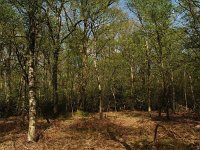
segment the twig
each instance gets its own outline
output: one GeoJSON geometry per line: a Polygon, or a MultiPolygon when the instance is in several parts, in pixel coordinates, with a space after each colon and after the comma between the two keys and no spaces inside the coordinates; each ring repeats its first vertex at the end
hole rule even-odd
{"type": "Polygon", "coordinates": [[[180,138],[182,137],[180,136],[173,131],[171,130],[169,130],[165,127],[163,125],[157,124],[155,128],[154,135],[154,144],[157,140],[157,136],[158,128],[160,127],[164,129],[166,131],[168,135],[174,137],[172,138],[177,139],[177,137],[180,138]]]}

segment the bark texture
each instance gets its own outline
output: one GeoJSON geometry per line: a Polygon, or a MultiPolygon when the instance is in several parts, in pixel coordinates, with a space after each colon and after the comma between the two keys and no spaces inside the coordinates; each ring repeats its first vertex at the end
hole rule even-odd
{"type": "Polygon", "coordinates": [[[36,21],[36,10],[37,6],[36,1],[31,1],[29,5],[30,12],[28,13],[29,17],[29,33],[28,37],[29,51],[28,70],[28,76],[29,100],[29,118],[28,135],[28,142],[34,142],[36,137],[36,104],[35,79],[35,57],[36,39],[37,28],[36,21]]]}

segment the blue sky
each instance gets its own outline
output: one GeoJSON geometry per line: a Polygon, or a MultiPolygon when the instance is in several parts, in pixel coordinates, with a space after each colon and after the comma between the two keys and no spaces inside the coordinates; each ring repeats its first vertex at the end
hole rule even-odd
{"type": "Polygon", "coordinates": [[[128,13],[129,17],[132,17],[133,16],[133,12],[132,14],[128,9],[126,5],[127,1],[128,0],[120,0],[119,3],[121,8],[124,12],[128,13]]]}
{"type": "MultiPolygon", "coordinates": [[[[135,18],[135,15],[127,8],[126,4],[128,0],[119,0],[120,7],[123,11],[127,13],[130,18],[135,18]]],[[[174,2],[174,4],[178,1],[176,0],[171,0],[173,4],[174,2]]]]}

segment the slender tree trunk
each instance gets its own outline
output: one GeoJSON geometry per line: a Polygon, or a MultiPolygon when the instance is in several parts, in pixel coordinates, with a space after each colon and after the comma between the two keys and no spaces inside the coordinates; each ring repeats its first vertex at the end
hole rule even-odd
{"type": "Polygon", "coordinates": [[[165,103],[166,97],[166,83],[164,67],[163,56],[163,47],[162,40],[162,36],[159,31],[158,24],[157,20],[154,18],[152,18],[154,23],[156,27],[156,38],[158,46],[158,56],[159,60],[158,62],[160,67],[160,71],[162,79],[162,97],[159,103],[160,103],[159,106],[159,116],[161,116],[161,114],[163,107],[163,103],[165,103]]]}
{"type": "Polygon", "coordinates": [[[56,48],[53,54],[53,61],[52,72],[52,76],[53,92],[53,104],[54,102],[53,110],[54,116],[57,116],[58,114],[58,60],[59,50],[60,49],[56,48]]]}
{"type": "Polygon", "coordinates": [[[8,76],[7,72],[4,72],[4,76],[5,80],[4,79],[5,83],[5,87],[4,85],[5,89],[4,87],[5,93],[6,107],[6,114],[8,114],[10,109],[10,80],[8,79],[9,77],[8,78],[9,74],[8,76]]]}
{"type": "Polygon", "coordinates": [[[167,85],[165,97],[166,101],[166,116],[168,121],[170,118],[169,114],[170,102],[170,97],[169,93],[170,95],[170,90],[168,85],[167,85]]]}
{"type": "Polygon", "coordinates": [[[25,123],[25,116],[26,114],[25,109],[26,111],[25,107],[26,107],[27,94],[26,90],[27,92],[27,83],[25,77],[22,77],[21,81],[22,79],[21,84],[22,84],[21,87],[22,87],[21,90],[21,115],[23,123],[24,125],[25,123]]]}
{"type": "Polygon", "coordinates": [[[186,75],[186,71],[184,69],[184,96],[185,104],[186,112],[188,110],[188,106],[187,95],[187,88],[186,75]]]}
{"type": "Polygon", "coordinates": [[[133,60],[131,60],[130,68],[131,74],[130,73],[131,77],[131,101],[133,101],[132,106],[133,111],[135,108],[134,109],[135,105],[134,94],[134,73],[133,60]]]}
{"type": "Polygon", "coordinates": [[[24,84],[23,82],[24,86],[23,98],[22,107],[22,118],[24,123],[25,123],[26,109],[27,102],[26,104],[27,100],[27,84],[24,78],[24,84]]]}
{"type": "Polygon", "coordinates": [[[147,63],[147,92],[148,106],[148,112],[151,112],[151,96],[150,83],[150,79],[151,71],[150,73],[151,66],[150,62],[149,49],[149,44],[147,40],[146,41],[146,49],[147,63]]]}
{"type": "Polygon", "coordinates": [[[193,105],[193,109],[197,108],[196,107],[196,103],[195,99],[193,86],[192,79],[191,75],[189,75],[190,84],[190,88],[192,97],[193,105]]]}
{"type": "Polygon", "coordinates": [[[70,96],[71,94],[70,99],[70,103],[72,116],[74,116],[74,108],[73,101],[74,93],[73,95],[74,91],[73,92],[74,88],[74,81],[72,79],[71,83],[70,96]]]}
{"type": "Polygon", "coordinates": [[[161,69],[162,81],[161,85],[162,89],[160,90],[162,90],[160,99],[159,100],[159,117],[161,117],[162,110],[163,108],[163,104],[165,103],[166,97],[166,84],[164,70],[164,65],[162,61],[162,57],[161,60],[161,69]]]}
{"type": "Polygon", "coordinates": [[[95,70],[95,72],[98,86],[98,90],[99,104],[99,115],[101,116],[99,116],[101,120],[103,117],[103,104],[102,91],[102,87],[100,81],[99,71],[97,65],[97,54],[96,39],[97,41],[96,37],[93,38],[95,39],[94,46],[93,56],[94,55],[93,61],[95,70]]]}
{"type": "Polygon", "coordinates": [[[23,87],[23,76],[20,80],[19,87],[19,100],[17,104],[17,108],[18,112],[22,113],[22,105],[23,99],[22,101],[23,97],[22,99],[23,87]]]}
{"type": "Polygon", "coordinates": [[[74,116],[74,111],[73,104],[72,95],[70,91],[69,96],[69,102],[71,109],[71,116],[74,116]]]}
{"type": "Polygon", "coordinates": [[[117,111],[117,103],[115,94],[115,90],[114,87],[111,87],[111,91],[114,99],[115,111],[116,113],[117,111]]]}
{"type": "Polygon", "coordinates": [[[43,84],[43,90],[44,96],[44,100],[48,99],[47,96],[48,91],[48,87],[47,84],[48,86],[47,82],[48,76],[47,75],[47,71],[46,58],[45,54],[43,55],[44,57],[44,61],[43,59],[44,63],[43,61],[44,66],[44,70],[42,71],[44,71],[43,84]]]}
{"type": "Polygon", "coordinates": [[[85,109],[86,96],[86,92],[87,76],[87,71],[86,66],[87,68],[86,62],[87,64],[86,60],[87,62],[87,57],[85,53],[82,53],[82,60],[81,73],[80,77],[81,79],[79,87],[79,92],[78,105],[78,109],[76,110],[80,111],[78,110],[84,111],[85,109]]]}
{"type": "Polygon", "coordinates": [[[99,74],[97,66],[97,57],[95,56],[94,60],[94,64],[96,75],[98,85],[98,89],[99,93],[98,92],[99,98],[99,109],[100,119],[104,118],[103,117],[103,107],[102,102],[103,104],[102,99],[102,88],[101,87],[99,74]]]}
{"type": "Polygon", "coordinates": [[[172,89],[172,108],[174,113],[175,111],[176,108],[175,107],[175,93],[174,80],[174,76],[173,71],[171,71],[171,75],[172,89]]]}
{"type": "Polygon", "coordinates": [[[82,45],[83,43],[82,47],[83,46],[80,50],[81,60],[82,58],[81,67],[81,79],[82,79],[80,84],[79,91],[78,105],[78,109],[76,110],[85,110],[86,95],[87,78],[87,51],[88,37],[87,32],[88,28],[87,19],[86,21],[85,16],[83,16],[84,20],[84,29],[82,43],[83,41],[82,45]]]}
{"type": "MultiPolygon", "coordinates": [[[[149,85],[149,81],[148,81],[148,87],[147,87],[147,96],[148,96],[148,112],[151,112],[151,91],[150,91],[150,85],[149,85]]],[[[149,79],[148,79],[149,80],[149,79]]]]}
{"type": "Polygon", "coordinates": [[[5,78],[5,88],[6,102],[6,106],[7,104],[6,109],[6,114],[8,115],[10,114],[10,110],[11,96],[11,65],[10,67],[11,63],[11,59],[10,61],[11,53],[11,46],[9,46],[8,50],[7,48],[8,53],[6,57],[7,57],[5,60],[5,70],[4,74],[5,78]]]}

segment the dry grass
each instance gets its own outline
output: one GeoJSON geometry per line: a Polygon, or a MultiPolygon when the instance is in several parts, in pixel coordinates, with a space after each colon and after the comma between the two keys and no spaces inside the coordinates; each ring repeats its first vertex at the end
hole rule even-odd
{"type": "Polygon", "coordinates": [[[155,113],[152,113],[151,117],[147,112],[120,112],[114,113],[111,112],[107,113],[107,117],[102,120],[98,120],[98,113],[88,117],[72,117],[74,118],[52,120],[50,124],[46,123],[43,119],[38,121],[38,132],[42,135],[40,139],[37,143],[26,143],[26,133],[27,129],[22,126],[18,117],[13,117],[6,120],[0,120],[0,150],[68,150],[78,149],[83,150],[99,150],[103,149],[110,150],[133,150],[159,149],[162,150],[174,149],[181,150],[196,150],[200,149],[200,129],[195,127],[200,126],[200,121],[195,120],[181,114],[174,115],[170,121],[166,121],[163,119],[157,118],[155,113]],[[167,133],[164,129],[160,128],[158,129],[157,142],[153,142],[155,128],[158,123],[165,127],[170,133],[174,133],[174,136],[167,133]]]}

